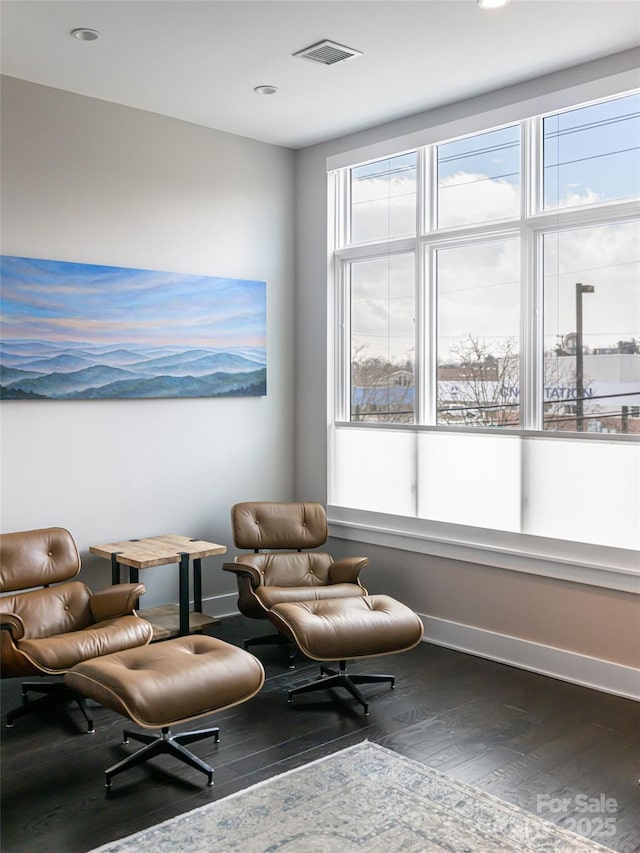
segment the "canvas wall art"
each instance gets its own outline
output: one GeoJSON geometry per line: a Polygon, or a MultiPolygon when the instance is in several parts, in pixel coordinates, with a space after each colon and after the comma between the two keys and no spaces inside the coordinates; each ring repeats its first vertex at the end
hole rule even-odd
{"type": "Polygon", "coordinates": [[[266,282],[7,256],[0,256],[0,400],[152,398],[259,396],[266,395],[266,282]]]}

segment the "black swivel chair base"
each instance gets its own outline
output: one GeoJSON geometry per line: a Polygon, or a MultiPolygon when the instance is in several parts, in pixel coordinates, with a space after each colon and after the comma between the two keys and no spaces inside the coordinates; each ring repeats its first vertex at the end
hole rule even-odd
{"type": "Polygon", "coordinates": [[[160,735],[126,730],[123,733],[123,743],[127,744],[130,738],[140,742],[146,744],[142,749],[122,760],[105,771],[105,788],[111,789],[111,779],[115,775],[145,762],[151,758],[161,754],[169,754],[208,776],[207,786],[213,786],[213,776],[214,770],[207,764],[182,745],[213,736],[216,743],[219,742],[219,728],[210,728],[173,735],[169,727],[163,727],[160,735]]]}
{"type": "Polygon", "coordinates": [[[325,665],[321,665],[322,677],[318,680],[288,691],[288,702],[292,704],[294,695],[339,687],[346,689],[364,708],[364,717],[369,715],[368,703],[356,685],[368,683],[390,683],[392,690],[395,686],[395,677],[390,675],[362,674],[347,675],[346,670],[346,661],[341,660],[337,671],[325,665]]]}
{"type": "Polygon", "coordinates": [[[87,733],[95,733],[93,720],[84,697],[72,691],[62,682],[23,682],[22,687],[22,705],[8,712],[6,718],[6,728],[13,728],[14,720],[35,712],[41,709],[51,708],[64,703],[75,701],[87,722],[87,733]],[[28,696],[29,692],[35,692],[43,694],[40,698],[29,701],[28,696]]]}
{"type": "Polygon", "coordinates": [[[243,646],[246,651],[252,646],[273,645],[283,645],[288,647],[288,666],[291,670],[295,668],[295,660],[298,654],[298,649],[294,643],[282,634],[277,633],[275,634],[262,635],[244,640],[243,646]]]}

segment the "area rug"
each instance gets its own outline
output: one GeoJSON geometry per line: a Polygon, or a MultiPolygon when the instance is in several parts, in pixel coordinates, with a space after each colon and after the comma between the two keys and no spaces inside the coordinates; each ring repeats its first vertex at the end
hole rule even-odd
{"type": "Polygon", "coordinates": [[[529,813],[376,744],[366,741],[120,840],[97,848],[93,853],[291,853],[431,853],[593,853],[608,849],[560,828],[529,813]]]}

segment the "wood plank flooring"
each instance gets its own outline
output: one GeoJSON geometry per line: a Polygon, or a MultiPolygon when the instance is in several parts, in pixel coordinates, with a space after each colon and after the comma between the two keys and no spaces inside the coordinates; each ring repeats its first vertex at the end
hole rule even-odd
{"type": "MultiPolygon", "coordinates": [[[[13,729],[2,729],[1,853],[81,853],[366,739],[376,742],[564,826],[599,826],[594,817],[615,817],[615,835],[591,837],[618,853],[640,852],[640,707],[639,703],[424,643],[404,654],[350,663],[349,670],[396,674],[396,690],[384,685],[365,685],[362,689],[371,700],[368,718],[347,694],[322,692],[300,696],[289,706],[285,690],[318,676],[318,665],[301,657],[295,670],[287,670],[284,650],[273,645],[254,649],[266,668],[267,680],[263,689],[252,701],[177,729],[199,728],[210,722],[221,726],[220,744],[208,740],[193,744],[193,750],[215,768],[215,786],[208,789],[204,776],[166,756],[116,777],[110,793],[103,786],[104,769],[138,747],[121,745],[122,718],[107,709],[94,707],[96,734],[83,734],[83,717],[75,707],[18,719],[13,729]],[[581,811],[582,804],[601,796],[617,801],[615,810],[606,815],[581,811]],[[547,798],[568,798],[568,807],[552,812],[557,803],[547,798]]],[[[239,645],[244,637],[257,634],[262,626],[237,615],[207,630],[212,635],[239,645]]],[[[1,715],[20,703],[20,681],[2,680],[1,715]]]]}

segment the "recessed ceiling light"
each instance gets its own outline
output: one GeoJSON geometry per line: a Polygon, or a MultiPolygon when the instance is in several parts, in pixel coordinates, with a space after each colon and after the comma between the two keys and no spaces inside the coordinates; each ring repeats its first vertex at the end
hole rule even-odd
{"type": "Polygon", "coordinates": [[[258,94],[265,95],[271,95],[277,93],[278,90],[276,86],[270,85],[259,85],[254,88],[254,92],[258,94]]]}
{"type": "Polygon", "coordinates": [[[511,0],[477,0],[477,4],[480,8],[485,9],[493,9],[502,7],[508,4],[511,0]]]}
{"type": "Polygon", "coordinates": [[[88,28],[77,28],[72,30],[70,34],[76,39],[82,41],[93,41],[98,39],[100,34],[96,30],[88,28]]]}

